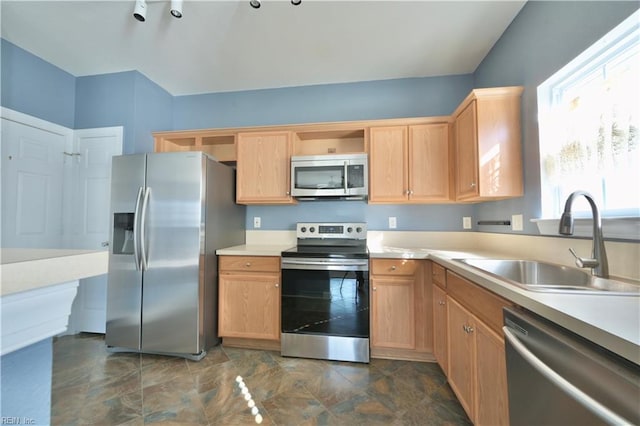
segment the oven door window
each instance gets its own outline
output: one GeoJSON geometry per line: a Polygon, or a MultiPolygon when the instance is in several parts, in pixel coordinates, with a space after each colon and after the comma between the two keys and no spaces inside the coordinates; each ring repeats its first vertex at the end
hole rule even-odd
{"type": "Polygon", "coordinates": [[[311,334],[369,338],[369,294],[368,271],[343,271],[289,270],[283,269],[281,319],[283,333],[311,334]]]}

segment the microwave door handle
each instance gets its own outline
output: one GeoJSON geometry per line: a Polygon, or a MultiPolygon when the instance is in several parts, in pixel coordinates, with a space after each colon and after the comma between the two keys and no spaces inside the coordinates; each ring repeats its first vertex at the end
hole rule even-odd
{"type": "Polygon", "coordinates": [[[348,180],[348,166],[349,162],[348,161],[344,161],[344,180],[343,178],[344,193],[347,194],[348,192],[347,188],[348,180]]]}

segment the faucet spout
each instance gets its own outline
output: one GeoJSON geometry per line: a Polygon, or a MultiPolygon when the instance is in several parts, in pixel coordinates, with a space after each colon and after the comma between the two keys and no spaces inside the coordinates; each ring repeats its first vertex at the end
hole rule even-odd
{"type": "Polygon", "coordinates": [[[561,217],[559,227],[559,233],[565,235],[572,235],[574,231],[574,223],[571,210],[574,199],[579,196],[584,196],[590,204],[593,220],[593,237],[592,254],[591,259],[586,259],[578,257],[572,250],[572,254],[576,257],[576,262],[579,267],[591,267],[593,275],[604,278],[609,278],[608,263],[604,242],[600,212],[591,194],[585,191],[575,191],[569,195],[566,201],[564,211],[561,217]]]}

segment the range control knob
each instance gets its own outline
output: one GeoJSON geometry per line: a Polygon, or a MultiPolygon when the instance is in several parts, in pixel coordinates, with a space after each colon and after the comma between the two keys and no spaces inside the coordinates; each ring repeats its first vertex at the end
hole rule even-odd
{"type": "Polygon", "coordinates": [[[353,228],[352,227],[348,227],[347,230],[348,233],[352,233],[353,232],[353,228]]]}
{"type": "Polygon", "coordinates": [[[310,227],[309,230],[312,234],[313,233],[315,232],[315,228],[314,227],[310,227]]]}
{"type": "Polygon", "coordinates": [[[302,233],[305,233],[307,229],[305,228],[307,227],[301,227],[300,230],[302,233]]]}
{"type": "Polygon", "coordinates": [[[357,227],[356,230],[357,233],[361,233],[362,232],[362,228],[361,227],[357,227]]]}

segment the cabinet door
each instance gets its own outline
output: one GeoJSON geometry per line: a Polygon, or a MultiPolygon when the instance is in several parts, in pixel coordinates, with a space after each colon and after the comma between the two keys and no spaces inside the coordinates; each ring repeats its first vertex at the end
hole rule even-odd
{"type": "Polygon", "coordinates": [[[456,157],[456,199],[466,199],[475,197],[479,195],[478,174],[478,150],[477,127],[477,118],[476,101],[472,101],[456,118],[455,123],[456,157]]]}
{"type": "Polygon", "coordinates": [[[409,164],[409,200],[417,202],[450,201],[450,185],[449,174],[450,170],[449,139],[449,124],[444,123],[409,126],[408,160],[409,164]]]}
{"type": "Polygon", "coordinates": [[[372,278],[371,283],[372,288],[371,295],[372,300],[371,309],[371,347],[378,347],[415,349],[414,279],[412,278],[372,278]]]}
{"type": "Polygon", "coordinates": [[[407,126],[394,126],[392,127],[375,127],[370,129],[370,138],[369,145],[370,155],[369,174],[370,178],[369,201],[373,203],[394,203],[407,201],[407,191],[408,187],[407,174],[407,126]]]}
{"type": "Polygon", "coordinates": [[[219,277],[219,336],[224,337],[234,337],[275,340],[280,339],[279,324],[280,300],[279,274],[248,274],[222,273],[219,277]]]}
{"type": "Polygon", "coordinates": [[[290,168],[291,136],[290,132],[265,132],[263,133],[239,133],[237,139],[237,202],[244,204],[284,204],[294,202],[290,196],[290,168]]]}
{"type": "Polygon", "coordinates": [[[433,325],[434,329],[433,336],[434,334],[433,352],[436,359],[446,375],[448,375],[447,344],[447,302],[446,293],[437,286],[433,286],[433,310],[434,314],[433,325]]]}
{"type": "Polygon", "coordinates": [[[477,376],[475,418],[475,425],[508,425],[509,421],[508,412],[508,392],[507,387],[506,364],[503,339],[479,321],[476,321],[475,331],[477,376]]]}
{"type": "Polygon", "coordinates": [[[474,406],[474,370],[475,348],[473,334],[469,332],[469,327],[473,327],[473,322],[472,315],[464,308],[451,298],[447,296],[448,312],[448,381],[470,419],[474,419],[474,414],[473,410],[474,406]]]}

